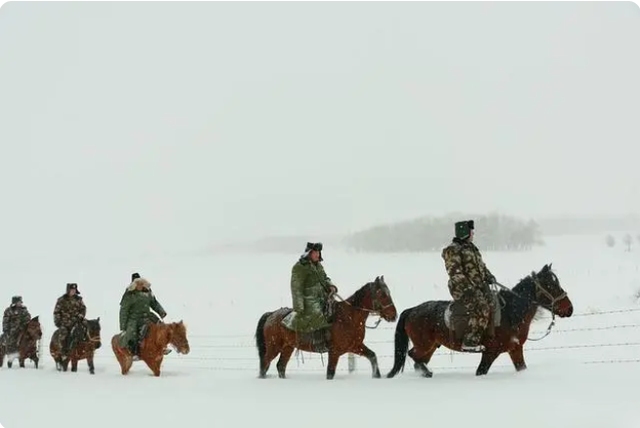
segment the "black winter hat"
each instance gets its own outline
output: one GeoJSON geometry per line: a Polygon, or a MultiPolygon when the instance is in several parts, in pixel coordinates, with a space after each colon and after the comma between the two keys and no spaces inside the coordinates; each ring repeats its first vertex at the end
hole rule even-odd
{"type": "Polygon", "coordinates": [[[131,275],[131,282],[132,282],[141,277],[139,273],[136,272],[131,275]]]}
{"type": "Polygon", "coordinates": [[[66,286],[66,291],[67,293],[72,289],[76,290],[76,294],[80,294],[77,283],[67,283],[66,286]]]}

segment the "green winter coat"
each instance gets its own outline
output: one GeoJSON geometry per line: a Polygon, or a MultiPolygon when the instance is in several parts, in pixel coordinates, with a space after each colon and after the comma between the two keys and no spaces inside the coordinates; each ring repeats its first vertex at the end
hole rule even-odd
{"type": "Polygon", "coordinates": [[[133,290],[125,292],[120,303],[120,311],[119,318],[120,330],[124,332],[120,338],[120,342],[121,346],[125,347],[140,340],[139,335],[142,328],[150,319],[152,314],[150,311],[152,309],[163,318],[166,316],[166,312],[150,290],[145,288],[142,290],[133,290]]]}
{"type": "Polygon", "coordinates": [[[320,262],[314,263],[305,258],[301,258],[292,268],[291,279],[291,289],[293,304],[294,315],[287,320],[287,327],[301,333],[306,333],[314,331],[330,325],[325,315],[324,311],[330,292],[330,286],[335,286],[325,272],[324,268],[320,262]]]}

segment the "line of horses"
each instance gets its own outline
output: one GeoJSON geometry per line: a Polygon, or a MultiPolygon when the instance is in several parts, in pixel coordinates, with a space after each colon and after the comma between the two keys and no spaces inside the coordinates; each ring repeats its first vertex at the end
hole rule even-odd
{"type": "MultiPolygon", "coordinates": [[[[432,355],[441,346],[461,352],[462,337],[467,323],[467,315],[458,303],[447,300],[428,301],[404,310],[399,316],[388,286],[382,275],[358,289],[350,298],[333,302],[333,319],[326,345],[329,354],[326,379],[333,379],[339,359],[345,352],[363,356],[370,361],[374,379],[381,376],[376,354],[364,344],[366,321],[369,315],[376,314],[388,322],[396,322],[394,364],[386,377],[392,378],[404,369],[407,355],[413,360],[415,369],[427,378],[434,375],[428,367],[432,355]],[[414,344],[409,350],[409,341],[414,344]]],[[[508,353],[517,371],[526,369],[523,347],[528,338],[530,325],[540,307],[550,311],[554,321],[556,315],[562,318],[571,317],[574,307],[549,264],[521,279],[512,289],[504,288],[496,292],[496,302],[489,326],[482,340],[484,350],[475,375],[486,375],[496,358],[504,352],[508,353]]],[[[279,355],[277,371],[280,378],[285,378],[287,365],[295,349],[317,353],[311,342],[284,326],[281,321],[292,311],[290,307],[264,313],[259,319],[255,333],[255,342],[259,359],[259,378],[266,378],[272,361],[279,355]]],[[[155,377],[159,376],[165,348],[170,344],[180,354],[188,354],[190,350],[185,323],[181,321],[172,323],[151,323],[141,343],[139,359],[145,362],[155,377]]],[[[58,330],[52,335],[49,349],[59,371],[67,371],[70,362],[72,372],[76,372],[79,360],[86,360],[91,374],[95,373],[94,352],[101,347],[101,335],[100,318],[87,320],[87,331],[77,336],[68,358],[62,359],[57,341],[58,330]]],[[[16,349],[5,349],[0,345],[0,368],[6,356],[10,356],[7,363],[10,368],[14,358],[18,358],[20,367],[24,367],[25,359],[31,359],[37,369],[40,357],[39,344],[43,333],[37,316],[30,320],[20,334],[16,349]]],[[[135,359],[128,350],[119,346],[117,333],[111,337],[112,349],[120,365],[122,375],[128,374],[135,359]]]]}
{"type": "MultiPolygon", "coordinates": [[[[72,345],[67,356],[63,358],[58,343],[59,329],[54,332],[50,341],[49,349],[58,371],[67,372],[70,363],[72,372],[77,372],[79,361],[86,359],[90,374],[95,374],[94,357],[95,351],[102,346],[100,318],[87,320],[86,332],[83,328],[74,327],[69,334],[73,337],[72,345]]],[[[172,323],[151,323],[140,345],[139,360],[144,361],[155,376],[160,376],[162,363],[164,356],[164,351],[168,345],[173,346],[179,354],[187,354],[191,351],[187,335],[186,325],[181,321],[172,323]]],[[[18,359],[20,368],[24,368],[26,359],[31,359],[37,370],[40,359],[40,343],[42,336],[42,330],[38,315],[30,320],[19,334],[16,348],[7,348],[6,345],[0,346],[0,367],[3,366],[5,357],[7,357],[7,366],[11,368],[14,359],[18,359]]],[[[120,347],[118,341],[119,333],[112,337],[111,343],[113,352],[120,365],[122,375],[128,374],[135,359],[128,349],[120,347]]]]}
{"type": "MultiPolygon", "coordinates": [[[[381,378],[376,354],[363,343],[365,335],[365,321],[370,314],[375,313],[388,322],[396,322],[394,361],[393,367],[386,377],[393,378],[404,368],[407,355],[413,360],[415,369],[428,379],[434,375],[428,367],[432,355],[441,346],[461,352],[462,338],[468,320],[463,308],[456,302],[445,300],[428,301],[404,310],[399,316],[383,275],[363,286],[347,299],[334,303],[334,321],[329,329],[327,379],[333,379],[340,356],[349,353],[364,356],[371,364],[373,378],[381,378]],[[409,350],[409,341],[414,344],[409,350]]],[[[523,347],[528,338],[530,325],[541,307],[553,313],[552,326],[556,315],[561,318],[572,317],[573,305],[550,264],[543,265],[541,270],[525,277],[511,289],[505,287],[494,293],[496,304],[490,318],[489,326],[481,342],[485,349],[475,375],[486,375],[494,361],[504,352],[508,353],[517,372],[526,369],[523,347]]],[[[286,367],[294,350],[315,352],[310,342],[284,326],[281,321],[291,311],[290,307],[264,313],[259,319],[255,333],[255,342],[259,358],[259,378],[266,378],[271,362],[279,355],[276,366],[279,378],[286,378],[286,367]]]]}

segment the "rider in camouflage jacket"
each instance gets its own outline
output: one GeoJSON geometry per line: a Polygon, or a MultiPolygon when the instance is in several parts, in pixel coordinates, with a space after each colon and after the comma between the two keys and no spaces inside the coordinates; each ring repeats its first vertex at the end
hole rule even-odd
{"type": "Polygon", "coordinates": [[[455,237],[449,245],[443,249],[442,255],[449,278],[448,286],[453,299],[462,303],[469,313],[469,330],[463,339],[462,350],[468,350],[475,351],[482,350],[480,343],[483,334],[488,324],[491,309],[489,285],[496,282],[495,277],[486,266],[478,249],[473,243],[474,220],[455,222],[455,237]]]}
{"type": "Polygon", "coordinates": [[[77,284],[69,282],[66,286],[66,293],[58,298],[53,312],[55,325],[58,329],[58,344],[61,351],[62,358],[66,358],[72,346],[71,330],[77,325],[84,327],[83,331],[87,332],[85,319],[86,311],[86,307],[80,294],[77,284]]]}
{"type": "MultiPolygon", "coordinates": [[[[146,279],[142,278],[137,274],[133,274],[131,283],[122,297],[120,304],[119,322],[121,333],[119,341],[121,347],[128,348],[133,356],[138,356],[140,343],[144,338],[144,334],[143,329],[151,322],[157,322],[151,310],[152,308],[162,318],[166,317],[167,313],[151,291],[151,285],[146,279]]],[[[170,350],[165,349],[164,354],[168,354],[170,350]]]]}
{"type": "Polygon", "coordinates": [[[5,309],[3,316],[2,327],[3,339],[1,345],[5,345],[9,348],[14,348],[17,344],[20,333],[25,329],[27,323],[31,320],[31,316],[26,306],[23,305],[22,296],[13,296],[12,298],[11,305],[5,309]]]}

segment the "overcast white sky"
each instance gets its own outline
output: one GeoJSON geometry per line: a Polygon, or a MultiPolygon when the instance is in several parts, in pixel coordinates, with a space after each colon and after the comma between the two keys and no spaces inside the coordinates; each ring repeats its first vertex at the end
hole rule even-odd
{"type": "Polygon", "coordinates": [[[501,211],[527,217],[548,214],[640,211],[639,127],[640,99],[640,8],[633,3],[206,3],[9,3],[0,8],[0,182],[2,193],[0,240],[3,253],[58,252],[116,253],[203,246],[213,242],[283,234],[343,232],[429,213],[501,211]]]}

